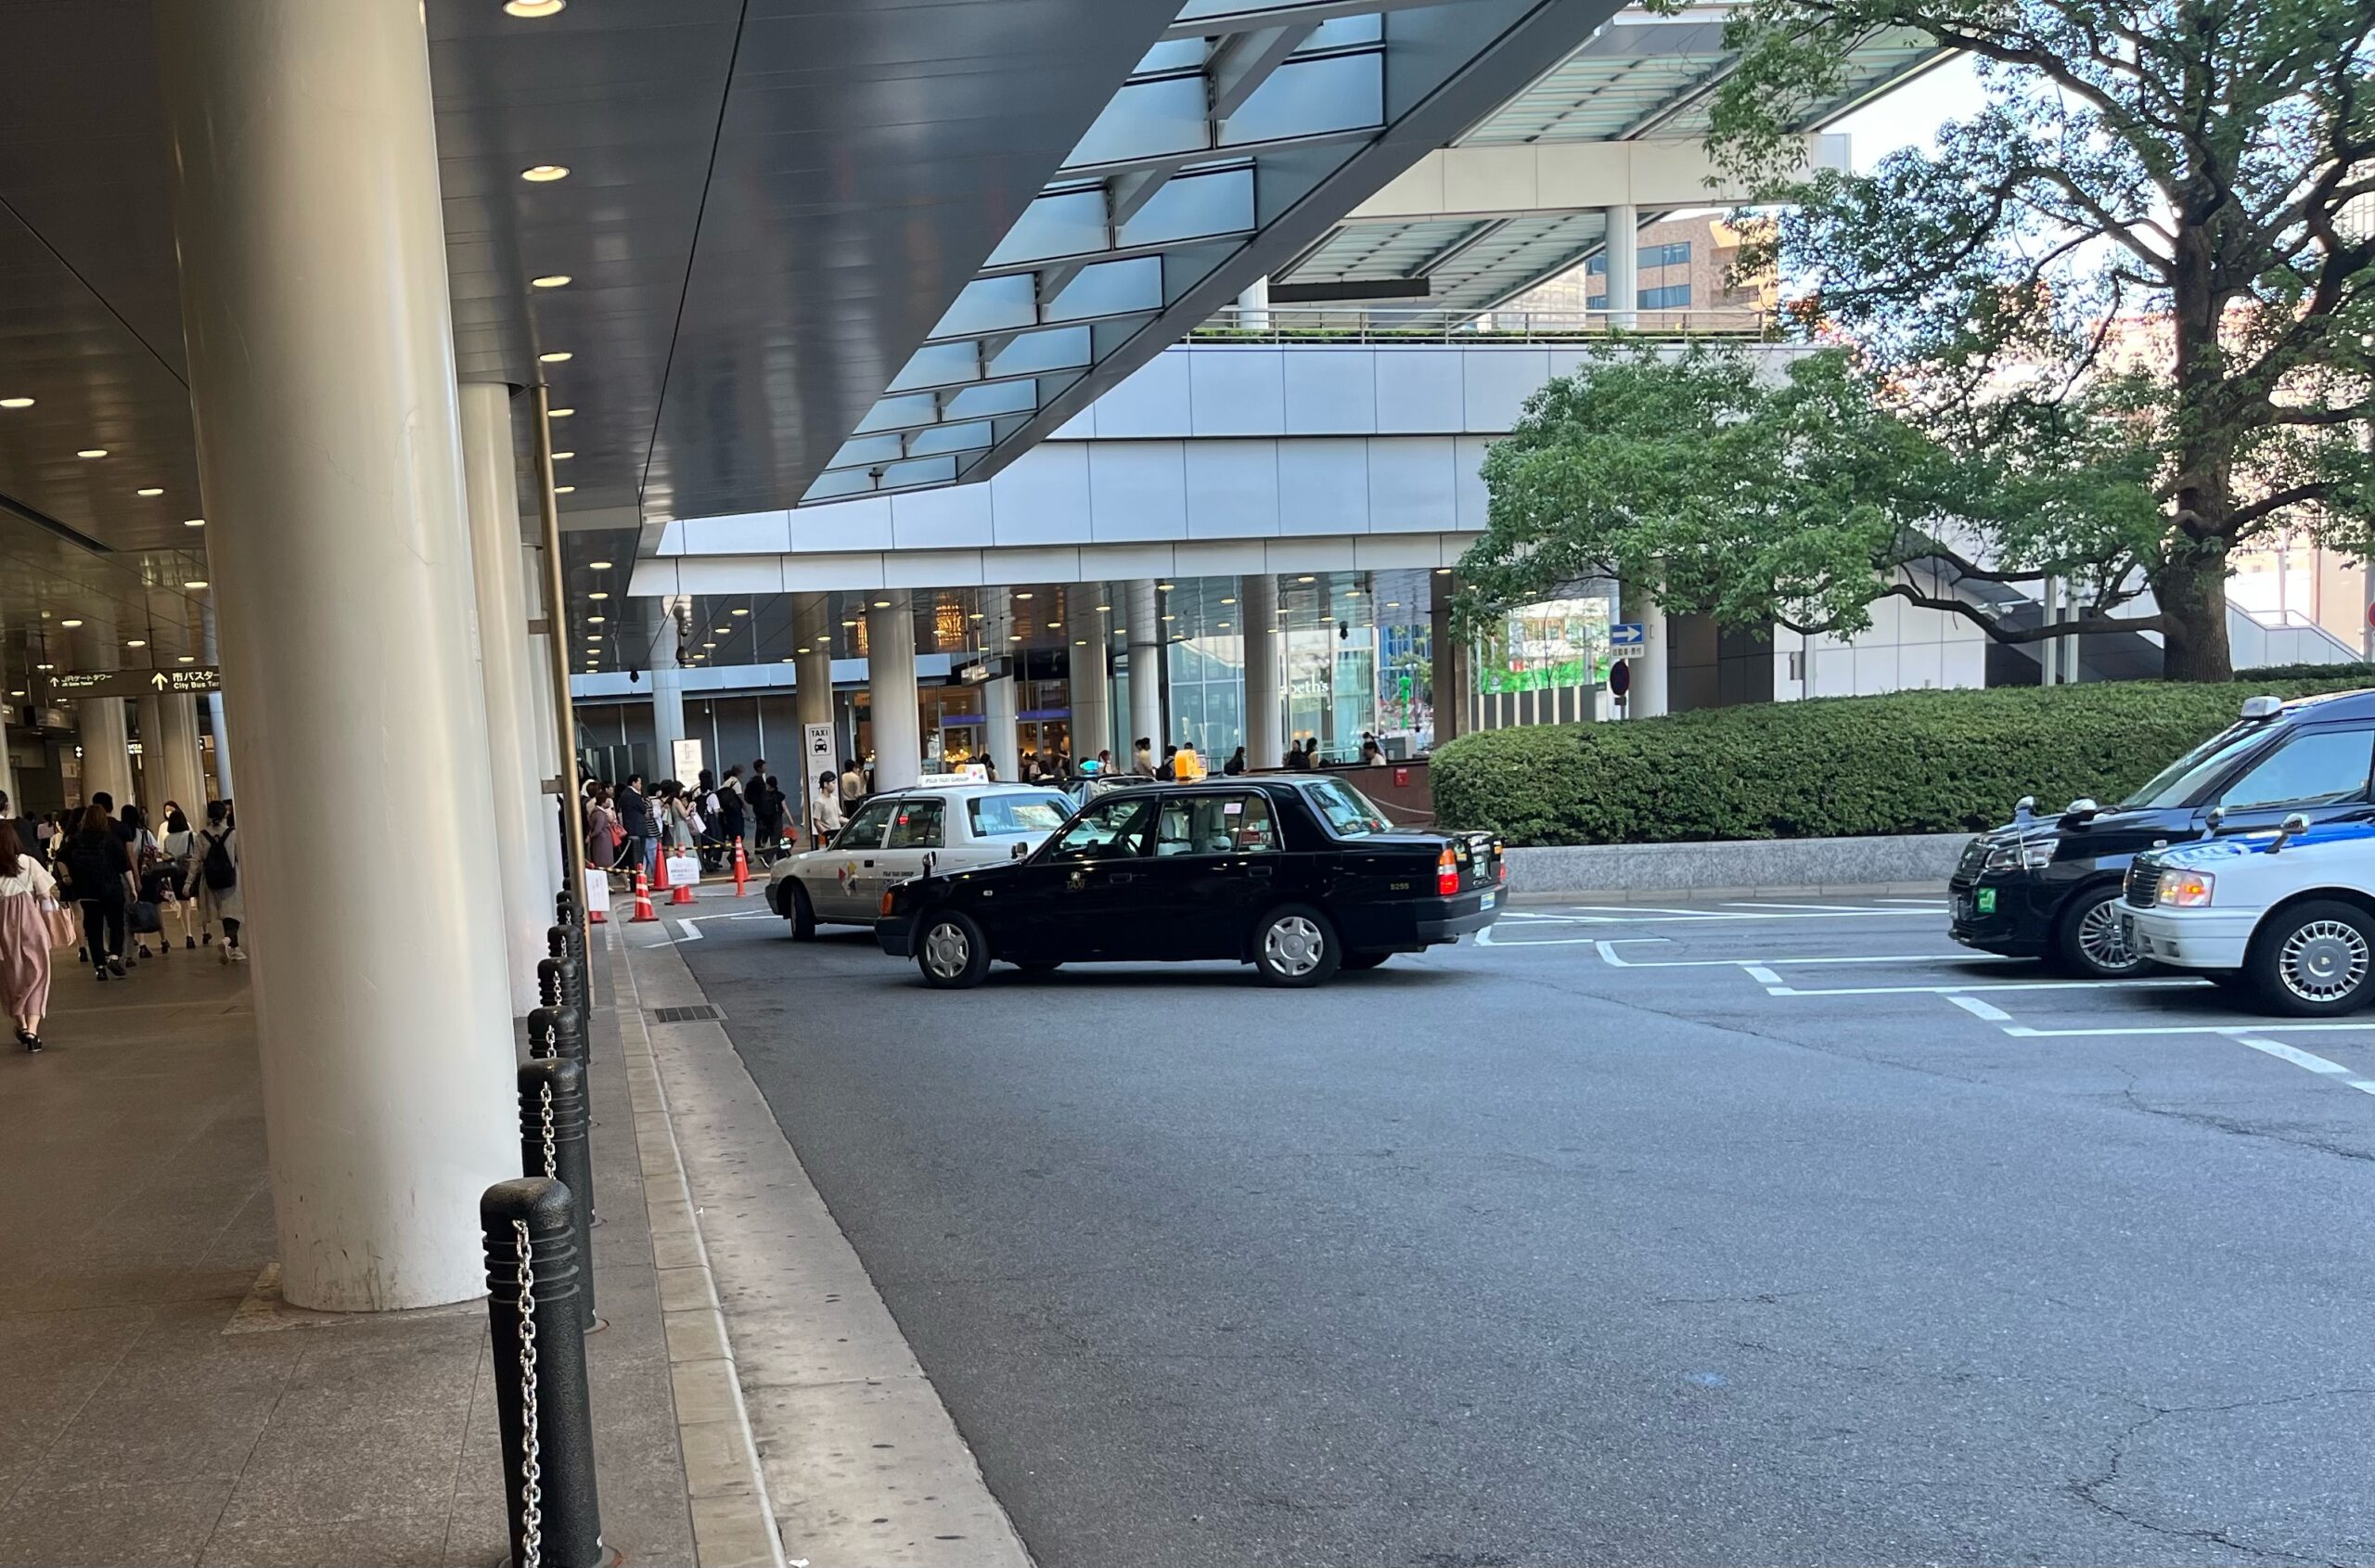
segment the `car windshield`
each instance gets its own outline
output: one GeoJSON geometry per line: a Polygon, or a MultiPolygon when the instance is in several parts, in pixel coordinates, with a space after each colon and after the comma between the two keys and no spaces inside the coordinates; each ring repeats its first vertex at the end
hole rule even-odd
{"type": "Polygon", "coordinates": [[[2266,723],[2240,723],[2198,745],[2157,774],[2142,787],[2119,803],[2119,809],[2138,809],[2186,805],[2244,753],[2260,744],[2271,732],[2266,723]]]}
{"type": "Polygon", "coordinates": [[[1062,795],[1049,792],[1032,794],[1008,794],[978,796],[969,801],[969,809],[973,835],[978,838],[1049,832],[1059,827],[1070,814],[1071,803],[1062,795]]]}
{"type": "Polygon", "coordinates": [[[1334,834],[1346,839],[1393,831],[1393,827],[1375,804],[1356,790],[1333,778],[1322,779],[1306,787],[1306,795],[1334,834]]]}

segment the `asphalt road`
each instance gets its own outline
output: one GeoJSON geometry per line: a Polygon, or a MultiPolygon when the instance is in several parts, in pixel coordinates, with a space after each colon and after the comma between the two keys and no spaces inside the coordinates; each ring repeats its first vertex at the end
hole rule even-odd
{"type": "Polygon", "coordinates": [[[936,994],[856,932],[797,945],[776,920],[707,920],[685,955],[1038,1560],[1052,1568],[1229,1564],[1405,1564],[2367,1562],[2375,1559],[2375,1028],[2270,1027],[2199,984],[2054,987],[2032,967],[1956,957],[1936,906],[1807,898],[1807,907],[1521,908],[1482,947],[1463,946],[1299,994],[1264,990],[1232,967],[1082,969],[936,994]]]}

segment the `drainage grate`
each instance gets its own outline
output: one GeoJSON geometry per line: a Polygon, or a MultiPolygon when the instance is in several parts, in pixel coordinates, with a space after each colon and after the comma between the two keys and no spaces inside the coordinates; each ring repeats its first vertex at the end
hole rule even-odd
{"type": "Polygon", "coordinates": [[[712,1022],[720,1020],[721,1015],[715,1006],[706,1005],[666,1007],[651,1009],[654,1022],[664,1023],[693,1022],[712,1022]]]}

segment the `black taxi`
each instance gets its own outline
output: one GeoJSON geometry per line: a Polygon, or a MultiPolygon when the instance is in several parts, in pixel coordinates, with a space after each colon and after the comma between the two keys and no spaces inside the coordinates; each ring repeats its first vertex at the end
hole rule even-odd
{"type": "Polygon", "coordinates": [[[2012,823],[1973,840],[1949,880],[1950,935],[1964,945],[2007,956],[2044,958],[2072,972],[2099,977],[2133,975],[2145,962],[2125,940],[2118,911],[2123,877],[2134,855],[2157,844],[2202,835],[2272,830],[2294,812],[2318,822],[2375,817],[2370,793],[2370,759],[2375,759],[2375,691],[2360,690],[2283,701],[2269,695],[2247,700],[2239,722],[2185,753],[2128,796],[2110,807],[2077,800],[2058,816],[2035,816],[2024,801],[2012,823]]]}
{"type": "Polygon", "coordinates": [[[916,879],[885,891],[875,932],[885,953],[916,958],[926,983],[944,989],[978,985],[994,959],[1040,972],[1072,961],[1230,960],[1252,964],[1269,984],[1304,987],[1484,929],[1498,916],[1507,874],[1499,842],[1488,834],[1432,834],[1395,827],[1358,790],[1332,775],[1210,778],[1196,785],[1144,785],[1113,790],[1086,803],[1035,850],[1007,864],[916,879]]]}

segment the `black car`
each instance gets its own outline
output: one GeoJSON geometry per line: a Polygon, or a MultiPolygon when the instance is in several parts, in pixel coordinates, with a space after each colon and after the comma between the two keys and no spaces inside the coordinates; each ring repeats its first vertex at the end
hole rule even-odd
{"type": "Polygon", "coordinates": [[[2159,843],[2218,833],[2272,830],[2296,811],[2315,823],[2375,818],[2370,797],[2370,762],[2375,759],[2375,691],[2353,691],[2284,701],[2258,696],[2244,702],[2241,721],[2186,753],[2125,799],[2108,809],[2081,799],[2059,817],[2019,821],[1973,840],[1950,880],[1950,934],[1960,944],[2006,956],[2045,958],[2073,972],[2106,977],[2131,975],[2145,966],[2123,937],[2117,911],[2122,879],[2133,856],[2159,843]]]}
{"type": "Polygon", "coordinates": [[[915,957],[927,983],[942,988],[978,985],[994,958],[1040,972],[1070,961],[1226,959],[1252,963],[1266,983],[1301,987],[1485,929],[1498,915],[1505,870],[1499,843],[1487,834],[1438,835],[1398,829],[1355,790],[1334,777],[1209,778],[1196,785],[1142,785],[1111,790],[1085,805],[1033,852],[1008,864],[906,880],[886,891],[875,932],[885,953],[915,957]]]}

